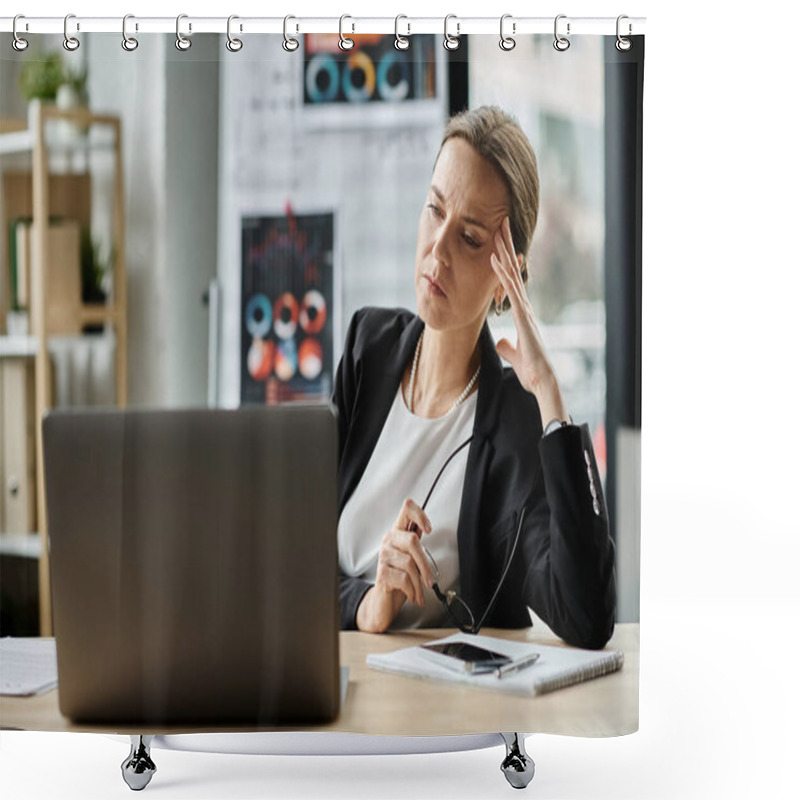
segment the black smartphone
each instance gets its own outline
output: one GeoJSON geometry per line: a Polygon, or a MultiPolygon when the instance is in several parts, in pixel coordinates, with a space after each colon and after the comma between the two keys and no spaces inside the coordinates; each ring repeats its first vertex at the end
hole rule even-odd
{"type": "Polygon", "coordinates": [[[426,657],[441,665],[461,672],[474,673],[490,672],[511,662],[508,656],[469,643],[459,642],[421,645],[421,649],[426,657]]]}

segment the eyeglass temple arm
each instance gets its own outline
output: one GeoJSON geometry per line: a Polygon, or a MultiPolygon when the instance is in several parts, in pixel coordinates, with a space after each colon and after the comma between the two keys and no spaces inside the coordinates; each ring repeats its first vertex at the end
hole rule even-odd
{"type": "Polygon", "coordinates": [[[470,444],[474,436],[472,435],[455,449],[444,463],[433,482],[425,499],[422,505],[422,509],[425,509],[432,493],[440,478],[445,469],[453,458],[465,447],[470,444]]]}
{"type": "Polygon", "coordinates": [[[512,562],[519,539],[522,525],[526,510],[524,505],[520,515],[520,519],[511,552],[507,560],[505,568],[495,591],[485,611],[478,624],[474,628],[473,633],[477,634],[482,627],[488,615],[492,609],[495,603],[508,571],[512,562]]]}

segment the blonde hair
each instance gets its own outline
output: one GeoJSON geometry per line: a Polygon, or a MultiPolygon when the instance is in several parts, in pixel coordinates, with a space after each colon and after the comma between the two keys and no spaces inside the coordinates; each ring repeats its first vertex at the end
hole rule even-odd
{"type": "MultiPolygon", "coordinates": [[[[515,117],[496,106],[483,106],[463,111],[451,117],[444,131],[437,159],[447,141],[456,137],[464,140],[492,165],[507,187],[510,203],[509,213],[511,233],[516,250],[523,255],[521,274],[524,284],[528,281],[528,254],[538,217],[539,203],[539,180],[536,156],[530,142],[515,117]]],[[[510,307],[510,301],[505,297],[500,311],[507,311],[510,307]]],[[[495,310],[494,298],[490,310],[495,310]]]]}

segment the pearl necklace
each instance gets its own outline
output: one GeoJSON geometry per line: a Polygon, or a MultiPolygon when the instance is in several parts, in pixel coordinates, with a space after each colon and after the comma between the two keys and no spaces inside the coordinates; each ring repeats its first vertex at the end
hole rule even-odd
{"type": "MultiPolygon", "coordinates": [[[[415,378],[421,347],[424,329],[419,338],[416,348],[411,370],[409,388],[408,407],[410,412],[413,413],[413,401],[415,378]]],[[[465,388],[444,416],[451,414],[457,407],[461,405],[473,387],[479,376],[481,366],[480,364],[465,388]]]]}

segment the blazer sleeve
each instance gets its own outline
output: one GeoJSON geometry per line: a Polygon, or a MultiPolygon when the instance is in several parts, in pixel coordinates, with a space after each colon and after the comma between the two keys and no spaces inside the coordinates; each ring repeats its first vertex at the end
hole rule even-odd
{"type": "Polygon", "coordinates": [[[528,603],[563,640],[575,646],[593,649],[603,648],[613,633],[616,610],[615,558],[613,541],[610,536],[607,512],[588,426],[565,426],[541,438],[539,444],[544,491],[534,492],[526,512],[531,518],[525,522],[526,535],[522,542],[526,567],[523,592],[528,603]]]}
{"type": "MultiPolygon", "coordinates": [[[[356,343],[362,311],[356,311],[348,327],[342,355],[336,372],[332,402],[337,412],[339,432],[339,471],[343,469],[342,456],[349,432],[354,413],[360,374],[360,366],[356,357],[356,343]]],[[[356,613],[362,599],[372,584],[365,580],[345,575],[340,569],[339,574],[340,629],[356,629],[356,613]]]]}

